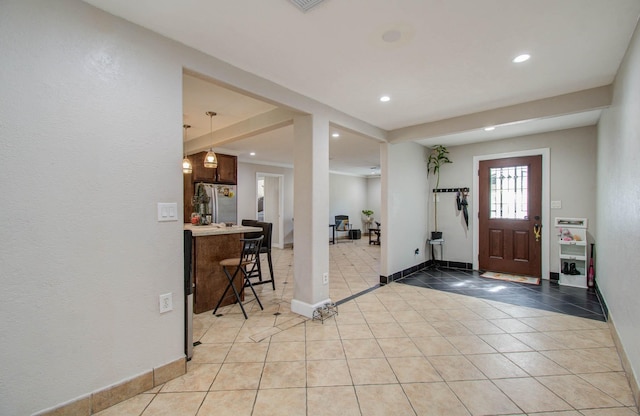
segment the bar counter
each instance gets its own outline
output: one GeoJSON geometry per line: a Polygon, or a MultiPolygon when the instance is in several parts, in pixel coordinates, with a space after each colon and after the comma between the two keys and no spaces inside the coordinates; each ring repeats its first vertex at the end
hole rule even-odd
{"type": "MultiPolygon", "coordinates": [[[[184,230],[192,230],[193,242],[193,261],[194,297],[194,314],[202,313],[213,309],[227,286],[228,281],[219,262],[224,259],[240,257],[242,246],[240,239],[248,232],[261,232],[262,228],[246,226],[219,227],[211,225],[196,226],[189,224],[184,224],[184,230]]],[[[230,289],[220,306],[228,305],[237,302],[233,293],[230,289]]],[[[243,280],[240,275],[233,283],[239,292],[243,294],[243,280]]]]}

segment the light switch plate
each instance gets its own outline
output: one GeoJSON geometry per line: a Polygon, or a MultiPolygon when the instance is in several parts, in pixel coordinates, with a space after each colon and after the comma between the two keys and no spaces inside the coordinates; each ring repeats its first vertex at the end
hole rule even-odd
{"type": "Polygon", "coordinates": [[[158,222],[171,221],[176,221],[178,220],[177,216],[178,212],[177,207],[177,203],[158,203],[157,209],[158,215],[158,222]]]}

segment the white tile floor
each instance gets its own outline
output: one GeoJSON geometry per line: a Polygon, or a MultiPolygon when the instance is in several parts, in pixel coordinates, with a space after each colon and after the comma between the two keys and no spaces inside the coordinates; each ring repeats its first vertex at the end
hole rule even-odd
{"type": "MultiPolygon", "coordinates": [[[[194,321],[196,337],[203,343],[196,347],[186,375],[103,411],[99,415],[231,415],[235,416],[292,415],[526,415],[637,415],[637,409],[606,323],[405,285],[392,283],[351,300],[339,306],[339,315],[322,323],[304,319],[290,312],[293,287],[291,250],[275,250],[276,290],[262,284],[259,295],[266,309],[262,312],[253,301],[249,306],[249,319],[245,321],[237,305],[220,310],[225,315],[217,318],[210,313],[196,315],[194,321]]],[[[330,295],[334,302],[378,284],[378,246],[370,246],[363,240],[330,245],[330,295]]]]}

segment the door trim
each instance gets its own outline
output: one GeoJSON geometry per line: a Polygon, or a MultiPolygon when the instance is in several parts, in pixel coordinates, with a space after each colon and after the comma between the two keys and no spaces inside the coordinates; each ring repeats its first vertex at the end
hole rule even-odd
{"type": "Polygon", "coordinates": [[[542,155],[542,191],[541,195],[542,213],[542,228],[541,255],[541,275],[542,279],[549,280],[549,253],[551,233],[550,209],[550,148],[542,148],[528,150],[505,153],[475,156],[473,158],[473,189],[477,191],[471,194],[471,202],[473,206],[473,269],[479,271],[479,196],[477,190],[479,190],[479,178],[478,173],[480,161],[516,157],[542,155]]]}

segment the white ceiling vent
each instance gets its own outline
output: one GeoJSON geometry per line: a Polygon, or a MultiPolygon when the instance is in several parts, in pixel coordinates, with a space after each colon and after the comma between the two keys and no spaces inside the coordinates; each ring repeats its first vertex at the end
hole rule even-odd
{"type": "Polygon", "coordinates": [[[291,2],[304,12],[306,12],[320,3],[325,0],[290,0],[291,2]]]}

